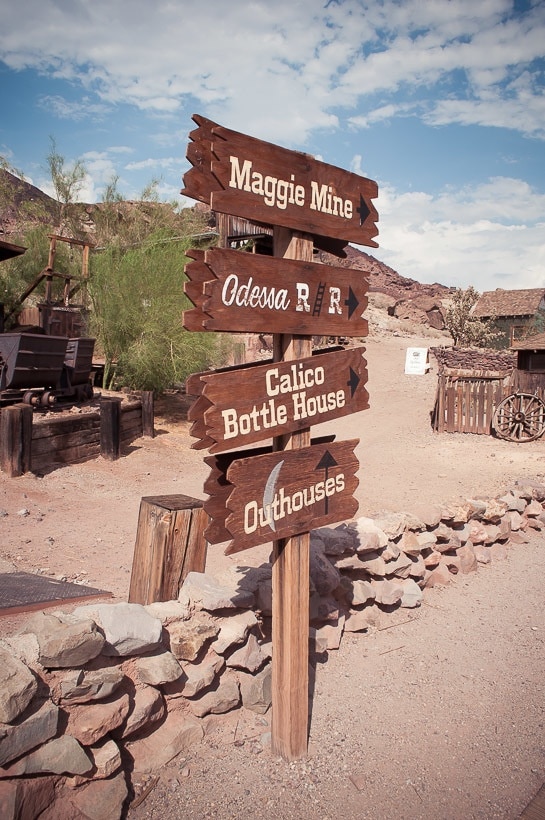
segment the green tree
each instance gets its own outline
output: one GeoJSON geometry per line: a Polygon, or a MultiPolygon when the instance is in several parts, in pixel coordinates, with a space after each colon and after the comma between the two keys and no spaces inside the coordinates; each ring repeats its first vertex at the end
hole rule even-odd
{"type": "Polygon", "coordinates": [[[465,347],[486,347],[491,345],[498,336],[491,323],[471,316],[472,309],[481,296],[472,285],[465,289],[458,288],[454,293],[450,305],[445,314],[445,326],[452,337],[454,346],[465,347]]]}
{"type": "Polygon", "coordinates": [[[112,246],[92,256],[89,292],[93,307],[92,328],[105,359],[105,386],[153,390],[157,392],[184,382],[190,373],[225,362],[229,346],[228,337],[211,333],[189,333],[182,328],[182,311],[193,307],[183,292],[185,252],[193,243],[190,236],[180,237],[165,230],[153,233],[140,247],[125,249],[112,246]]]}
{"type": "Polygon", "coordinates": [[[70,236],[77,237],[81,233],[78,215],[78,209],[74,207],[86,177],[86,169],[84,163],[79,159],[72,163],[72,165],[67,165],[64,157],[58,153],[55,138],[50,136],[50,149],[47,159],[48,166],[56,198],[59,204],[58,223],[59,233],[67,229],[70,236]]]}

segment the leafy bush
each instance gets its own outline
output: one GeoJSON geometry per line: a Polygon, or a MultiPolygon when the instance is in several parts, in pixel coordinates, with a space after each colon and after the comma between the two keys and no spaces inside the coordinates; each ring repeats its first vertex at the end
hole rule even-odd
{"type": "Polygon", "coordinates": [[[93,306],[92,329],[105,358],[105,386],[128,386],[132,388],[159,391],[183,383],[190,373],[224,362],[230,345],[226,337],[212,333],[189,333],[182,328],[182,311],[193,307],[183,292],[185,257],[185,252],[192,243],[190,237],[180,238],[163,231],[152,234],[141,247],[124,250],[111,247],[92,256],[89,292],[93,306]]]}
{"type": "Polygon", "coordinates": [[[489,347],[498,336],[497,331],[492,327],[491,323],[471,316],[471,310],[481,296],[473,287],[473,285],[465,289],[457,288],[452,297],[452,302],[445,315],[445,326],[452,337],[454,346],[469,347],[489,347]]]}

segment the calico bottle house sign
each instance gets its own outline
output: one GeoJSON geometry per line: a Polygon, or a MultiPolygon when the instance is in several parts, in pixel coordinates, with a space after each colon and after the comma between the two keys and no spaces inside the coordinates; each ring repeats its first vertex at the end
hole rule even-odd
{"type": "Polygon", "coordinates": [[[335,419],[368,408],[368,394],[365,386],[367,379],[366,361],[363,357],[363,348],[357,347],[346,350],[325,351],[307,358],[289,362],[270,362],[245,368],[235,367],[219,372],[202,373],[192,379],[193,390],[202,395],[195,403],[195,421],[190,433],[200,439],[192,447],[200,450],[203,440],[212,453],[235,449],[273,437],[297,431],[312,425],[335,419]]]}

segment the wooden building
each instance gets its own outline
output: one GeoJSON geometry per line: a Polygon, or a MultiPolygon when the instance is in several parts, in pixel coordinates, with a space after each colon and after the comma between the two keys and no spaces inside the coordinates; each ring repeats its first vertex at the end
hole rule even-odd
{"type": "Polygon", "coordinates": [[[472,317],[490,321],[494,327],[501,335],[494,345],[499,348],[507,348],[524,339],[530,332],[535,323],[536,316],[542,314],[545,320],[545,288],[509,290],[499,289],[483,293],[473,308],[472,317]]]}

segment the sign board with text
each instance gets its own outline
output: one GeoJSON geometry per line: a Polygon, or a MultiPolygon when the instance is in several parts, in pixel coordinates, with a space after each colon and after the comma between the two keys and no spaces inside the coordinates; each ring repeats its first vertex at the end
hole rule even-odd
{"type": "Polygon", "coordinates": [[[183,325],[189,330],[285,333],[357,337],[367,335],[369,325],[362,315],[367,305],[367,281],[360,275],[356,277],[350,269],[258,255],[232,250],[215,248],[207,251],[189,251],[192,260],[185,269],[188,279],[183,289],[196,308],[184,312],[183,325]]]}
{"type": "MultiPolygon", "coordinates": [[[[221,371],[201,374],[201,397],[195,414],[196,418],[191,434],[203,438],[212,453],[242,447],[269,438],[304,429],[310,425],[332,420],[368,408],[368,394],[365,386],[367,379],[366,361],[363,357],[363,347],[320,353],[297,361],[268,363],[244,369],[236,367],[221,371]]],[[[194,449],[201,449],[198,441],[194,449]]]]}
{"type": "Polygon", "coordinates": [[[310,155],[283,148],[222,127],[200,116],[194,115],[198,128],[190,133],[187,157],[193,167],[185,174],[182,194],[209,204],[214,211],[241,217],[263,224],[283,226],[294,230],[376,247],[378,213],[371,201],[379,195],[377,185],[374,181],[317,160],[310,155]]]}
{"type": "Polygon", "coordinates": [[[232,488],[227,500],[228,513],[225,524],[232,539],[226,550],[226,555],[276,539],[288,537],[354,517],[359,505],[353,495],[358,485],[357,473],[359,464],[354,452],[359,440],[355,440],[336,442],[254,456],[249,459],[235,460],[227,470],[227,479],[232,488]]]}

